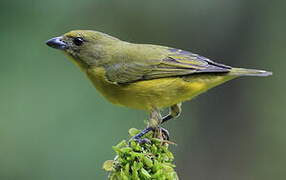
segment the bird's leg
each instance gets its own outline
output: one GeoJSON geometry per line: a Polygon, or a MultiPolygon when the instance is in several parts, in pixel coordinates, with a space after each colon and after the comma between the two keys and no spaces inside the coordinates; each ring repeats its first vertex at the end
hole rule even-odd
{"type": "Polygon", "coordinates": [[[154,131],[154,137],[164,140],[169,140],[169,132],[165,129],[159,126],[163,123],[173,118],[175,118],[179,116],[181,112],[181,103],[178,103],[180,104],[171,105],[169,114],[162,118],[160,111],[158,109],[154,109],[150,112],[150,116],[149,120],[148,127],[143,130],[138,134],[131,138],[132,139],[133,139],[140,143],[148,143],[151,141],[147,139],[142,139],[142,135],[143,136],[149,132],[152,131],[154,131]]]}
{"type": "Polygon", "coordinates": [[[152,127],[148,127],[146,128],[136,135],[131,138],[130,140],[134,140],[141,144],[142,143],[151,143],[149,139],[143,138],[141,137],[143,136],[149,132],[155,129],[152,127]]]}
{"type": "Polygon", "coordinates": [[[175,118],[179,116],[182,110],[181,109],[181,103],[173,105],[172,105],[169,110],[169,114],[163,117],[160,123],[159,127],[160,131],[160,135],[161,139],[165,140],[169,140],[169,134],[168,130],[164,129],[165,128],[160,127],[160,125],[169,120],[173,118],[175,118]]]}
{"type": "Polygon", "coordinates": [[[154,129],[156,128],[160,125],[162,121],[162,117],[159,109],[153,109],[150,113],[149,121],[148,123],[148,127],[153,127],[154,129]]]}
{"type": "Polygon", "coordinates": [[[162,124],[167,121],[173,118],[175,118],[179,116],[182,110],[181,107],[181,103],[173,105],[170,107],[169,114],[163,117],[161,124],[162,124]]]}
{"type": "Polygon", "coordinates": [[[161,128],[160,126],[162,122],[162,117],[160,112],[161,111],[157,109],[153,109],[150,114],[150,117],[148,127],[153,127],[154,135],[152,135],[156,138],[163,139],[161,140],[165,139],[169,139],[169,132],[168,134],[167,130],[161,128]]]}
{"type": "MultiPolygon", "coordinates": [[[[148,127],[143,130],[139,133],[133,137],[132,136],[131,140],[134,139],[136,141],[140,143],[150,143],[150,140],[146,139],[142,139],[142,135],[143,136],[149,132],[152,131],[154,131],[154,137],[161,136],[161,128],[158,126],[160,125],[162,121],[162,117],[160,111],[157,109],[153,109],[150,113],[149,124],[148,122],[148,127]]],[[[163,130],[163,133],[167,131],[165,130],[163,130]]],[[[168,136],[168,133],[167,134],[168,136]]]]}

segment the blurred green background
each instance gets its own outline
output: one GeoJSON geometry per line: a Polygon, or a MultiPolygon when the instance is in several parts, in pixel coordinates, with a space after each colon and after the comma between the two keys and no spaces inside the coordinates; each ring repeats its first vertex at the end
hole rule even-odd
{"type": "Polygon", "coordinates": [[[143,112],[115,106],[109,103],[99,95],[84,75],[61,53],[46,46],[44,42],[48,39],[74,29],[91,29],[101,31],[131,42],[161,44],[188,50],[229,65],[270,70],[274,72],[273,76],[265,78],[241,78],[227,83],[214,89],[190,102],[184,103],[182,116],[166,124],[171,133],[171,138],[179,145],[172,147],[176,157],[177,169],[181,179],[204,180],[286,180],[286,140],[286,123],[285,68],[286,64],[285,53],[285,34],[286,24],[285,1],[245,0],[191,0],[186,1],[162,0],[153,1],[123,0],[48,0],[0,0],[0,18],[1,22],[0,37],[1,41],[0,78],[0,180],[79,180],[106,179],[107,175],[101,168],[103,162],[114,157],[111,147],[126,137],[128,129],[132,127],[143,128],[147,115],[143,112]]]}

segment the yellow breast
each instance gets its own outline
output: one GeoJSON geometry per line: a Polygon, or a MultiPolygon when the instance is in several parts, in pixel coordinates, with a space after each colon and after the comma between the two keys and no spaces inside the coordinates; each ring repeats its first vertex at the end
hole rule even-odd
{"type": "Polygon", "coordinates": [[[188,100],[192,99],[193,97],[198,95],[210,88],[222,83],[232,78],[228,76],[192,75],[188,77],[176,77],[164,78],[149,80],[140,81],[124,85],[115,84],[110,82],[106,80],[105,76],[105,72],[104,68],[98,68],[87,69],[87,74],[89,78],[93,83],[98,91],[112,103],[137,109],[150,110],[155,107],[160,108],[168,107],[175,104],[188,100]]]}

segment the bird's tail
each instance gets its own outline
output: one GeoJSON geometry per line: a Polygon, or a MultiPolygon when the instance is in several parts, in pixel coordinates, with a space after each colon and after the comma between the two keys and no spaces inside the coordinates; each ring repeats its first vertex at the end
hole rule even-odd
{"type": "Polygon", "coordinates": [[[232,68],[230,72],[229,71],[229,75],[240,76],[268,76],[272,75],[272,72],[265,71],[265,70],[250,69],[240,68],[232,68]]]}

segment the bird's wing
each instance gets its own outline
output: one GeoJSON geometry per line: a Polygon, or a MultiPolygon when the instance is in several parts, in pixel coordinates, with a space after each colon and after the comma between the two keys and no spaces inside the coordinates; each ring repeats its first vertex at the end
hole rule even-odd
{"type": "Polygon", "coordinates": [[[204,73],[225,72],[229,72],[232,67],[214,62],[206,58],[190,52],[178,49],[172,48],[168,48],[166,55],[164,58],[145,61],[141,61],[137,62],[133,61],[129,63],[125,62],[118,63],[108,66],[106,70],[106,76],[109,81],[120,84],[129,83],[137,81],[168,77],[181,76],[193,74],[198,73],[204,73]]]}

